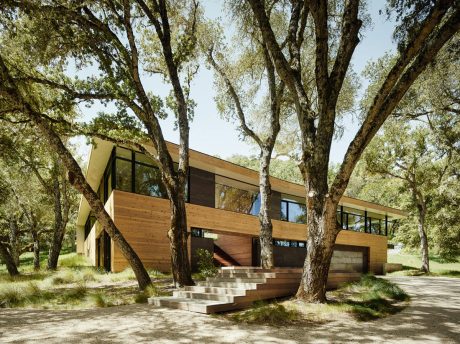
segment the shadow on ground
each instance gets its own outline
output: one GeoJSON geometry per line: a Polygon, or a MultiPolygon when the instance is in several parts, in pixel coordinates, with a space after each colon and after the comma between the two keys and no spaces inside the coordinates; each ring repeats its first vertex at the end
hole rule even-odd
{"type": "Polygon", "coordinates": [[[360,343],[377,342],[432,342],[455,343],[460,337],[460,279],[434,277],[391,277],[390,279],[404,288],[412,297],[411,305],[402,312],[384,319],[368,322],[336,322],[302,327],[296,326],[279,328],[264,326],[235,324],[225,319],[182,311],[158,308],[147,305],[135,305],[89,310],[55,311],[26,309],[0,309],[0,339],[5,342],[23,342],[70,343],[74,342],[111,343],[135,343],[144,342],[167,343],[249,343],[346,342],[351,341],[360,343]]]}

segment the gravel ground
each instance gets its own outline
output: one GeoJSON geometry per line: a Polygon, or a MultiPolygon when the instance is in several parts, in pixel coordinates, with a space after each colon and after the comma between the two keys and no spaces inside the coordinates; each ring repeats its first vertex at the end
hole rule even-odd
{"type": "Polygon", "coordinates": [[[134,305],[88,310],[57,311],[24,309],[0,309],[0,343],[26,343],[30,342],[51,343],[183,343],[318,343],[362,342],[425,343],[460,343],[460,279],[433,277],[391,277],[390,279],[403,287],[413,297],[410,306],[400,313],[381,320],[363,323],[352,321],[343,322],[337,321],[319,325],[304,327],[273,327],[250,325],[237,325],[225,319],[182,311],[154,307],[147,305],[134,305]]]}

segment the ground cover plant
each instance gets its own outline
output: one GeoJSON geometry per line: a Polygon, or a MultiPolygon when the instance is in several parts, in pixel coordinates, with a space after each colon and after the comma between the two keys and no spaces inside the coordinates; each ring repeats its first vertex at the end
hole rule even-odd
{"type": "Polygon", "coordinates": [[[392,275],[415,276],[439,276],[460,278],[460,256],[455,262],[447,262],[437,256],[430,256],[430,273],[425,273],[420,270],[420,255],[408,252],[388,254],[388,262],[402,264],[403,266],[403,270],[392,273],[392,275]]]}
{"type": "MultiPolygon", "coordinates": [[[[21,274],[14,277],[9,276],[4,265],[0,265],[0,308],[10,308],[21,307],[49,309],[76,309],[115,306],[136,303],[145,303],[150,296],[169,295],[172,284],[171,276],[154,270],[148,271],[154,285],[141,292],[139,291],[134,272],[130,268],[118,273],[107,273],[100,269],[90,266],[86,258],[75,253],[67,253],[60,256],[57,271],[34,271],[30,253],[21,256],[21,274]]],[[[48,259],[44,255],[41,260],[48,259]]]]}
{"type": "Polygon", "coordinates": [[[244,323],[280,326],[292,324],[307,323],[318,324],[331,321],[339,321],[354,319],[358,321],[369,321],[385,317],[398,312],[405,308],[409,301],[409,296],[397,285],[387,280],[370,275],[365,275],[358,281],[345,284],[338,289],[327,293],[328,302],[324,304],[316,304],[308,303],[298,299],[291,299],[268,302],[256,302],[250,309],[231,313],[224,316],[238,323],[244,323]]]}

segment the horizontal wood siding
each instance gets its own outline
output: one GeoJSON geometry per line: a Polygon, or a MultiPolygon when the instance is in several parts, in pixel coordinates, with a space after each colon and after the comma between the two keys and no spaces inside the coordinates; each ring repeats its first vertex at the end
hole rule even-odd
{"type": "MultiPolygon", "coordinates": [[[[114,190],[112,194],[114,211],[114,219],[125,237],[137,252],[147,268],[155,268],[165,272],[170,270],[169,244],[167,233],[170,223],[169,200],[145,196],[114,190]]],[[[258,217],[192,204],[187,204],[187,219],[189,228],[194,227],[213,230],[222,234],[242,234],[250,236],[258,236],[259,230],[259,224],[258,217]]],[[[387,257],[387,237],[344,230],[339,233],[336,243],[345,245],[364,246],[369,247],[369,270],[380,274],[387,257]]],[[[273,237],[278,239],[299,240],[306,240],[306,226],[273,219],[273,237]]],[[[127,263],[117,248],[113,248],[112,263],[113,271],[120,271],[127,267],[127,263]]],[[[247,264],[252,264],[250,259],[247,264]]]]}
{"type": "Polygon", "coordinates": [[[218,238],[215,242],[217,245],[233,258],[242,266],[252,266],[252,236],[243,236],[233,235],[218,233],[218,238]]]}

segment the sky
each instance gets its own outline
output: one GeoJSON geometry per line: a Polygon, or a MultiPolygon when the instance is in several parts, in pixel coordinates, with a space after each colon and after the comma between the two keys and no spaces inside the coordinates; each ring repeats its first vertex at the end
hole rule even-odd
{"type": "MultiPolygon", "coordinates": [[[[194,118],[190,125],[190,148],[212,155],[227,158],[235,154],[253,155],[258,152],[254,146],[242,141],[238,131],[236,122],[229,122],[221,118],[217,110],[214,99],[215,93],[213,72],[209,70],[203,65],[199,70],[191,86],[191,97],[197,104],[194,118]]],[[[392,38],[394,23],[387,21],[384,14],[380,15],[379,10],[384,9],[386,1],[382,0],[369,0],[368,11],[372,21],[372,25],[361,33],[361,38],[352,59],[352,63],[355,71],[360,74],[368,62],[377,59],[389,51],[394,51],[395,47],[392,38]]],[[[330,159],[332,163],[340,163],[342,160],[348,146],[358,129],[358,123],[351,116],[344,119],[345,130],[343,135],[340,139],[333,142],[330,159]]],[[[221,20],[223,25],[230,28],[232,24],[223,12],[222,1],[208,0],[202,0],[206,17],[221,20]]],[[[177,143],[179,139],[178,131],[174,130],[174,124],[173,117],[160,121],[165,139],[177,143]]],[[[159,94],[166,95],[169,91],[168,86],[157,81],[152,87],[159,94]]],[[[85,145],[84,140],[78,140],[79,152],[84,157],[88,156],[89,146],[85,145]]],[[[85,118],[91,118],[98,110],[96,106],[89,109],[82,109],[85,118]]],[[[361,82],[363,89],[367,83],[364,78],[361,82]]]]}

